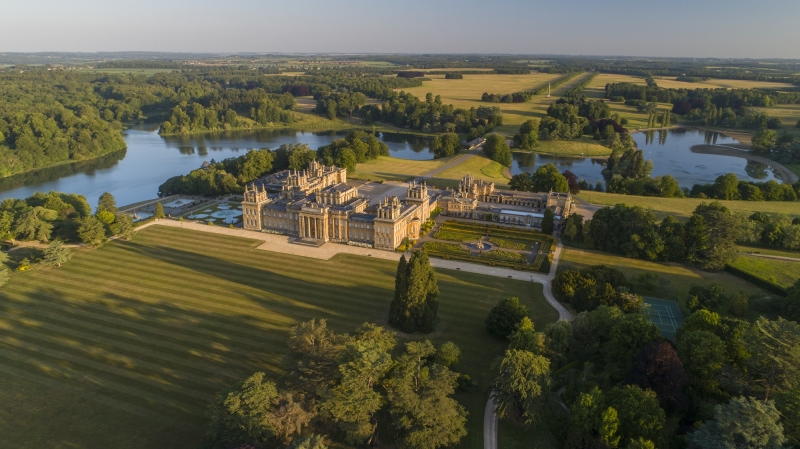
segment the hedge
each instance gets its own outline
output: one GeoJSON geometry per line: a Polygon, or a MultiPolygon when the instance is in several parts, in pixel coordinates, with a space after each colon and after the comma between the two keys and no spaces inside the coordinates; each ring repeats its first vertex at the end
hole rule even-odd
{"type": "Polygon", "coordinates": [[[782,296],[787,296],[787,289],[784,288],[767,280],[763,279],[743,270],[734,267],[730,265],[725,265],[725,271],[754,284],[772,293],[782,296]]]}
{"type": "Polygon", "coordinates": [[[480,239],[480,235],[455,231],[445,230],[440,230],[434,233],[433,237],[437,239],[454,241],[461,242],[471,240],[476,240],[480,239]]]}
{"type": "Polygon", "coordinates": [[[491,251],[487,252],[484,252],[479,255],[479,258],[488,259],[511,262],[516,263],[527,263],[527,258],[522,254],[513,252],[503,251],[491,251]]]}
{"type": "Polygon", "coordinates": [[[502,248],[520,250],[530,250],[531,246],[530,242],[523,242],[512,240],[505,239],[497,237],[492,237],[488,239],[491,242],[502,248]]]}

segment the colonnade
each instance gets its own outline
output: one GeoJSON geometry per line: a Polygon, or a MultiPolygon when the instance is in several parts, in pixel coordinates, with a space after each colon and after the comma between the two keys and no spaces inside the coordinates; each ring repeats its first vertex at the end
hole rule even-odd
{"type": "Polygon", "coordinates": [[[300,216],[300,228],[301,238],[307,237],[325,241],[325,227],[323,218],[319,218],[307,216],[300,216]]]}

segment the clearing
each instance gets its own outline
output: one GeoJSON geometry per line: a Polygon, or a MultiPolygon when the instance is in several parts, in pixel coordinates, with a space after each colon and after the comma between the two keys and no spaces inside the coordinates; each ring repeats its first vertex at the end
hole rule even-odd
{"type": "MultiPolygon", "coordinates": [[[[13,275],[0,296],[0,384],[0,402],[9,405],[0,409],[0,435],[14,448],[196,448],[204,433],[205,411],[217,392],[256,371],[264,371],[272,380],[281,378],[280,362],[290,327],[312,318],[325,318],[335,331],[350,331],[366,320],[383,324],[392,297],[396,262],[356,256],[340,256],[324,261],[254,249],[261,241],[158,226],[140,231],[131,242],[113,241],[100,248],[80,250],[69,263],[58,269],[42,267],[13,275]]],[[[482,424],[489,362],[503,351],[508,343],[491,338],[484,330],[484,317],[498,300],[517,295],[528,306],[539,329],[559,316],[543,297],[540,284],[446,270],[437,270],[441,292],[438,331],[426,337],[437,343],[452,340],[463,350],[462,360],[455,368],[472,376],[479,386],[456,397],[469,411],[468,435],[459,447],[475,449],[483,448],[482,424]]]]}

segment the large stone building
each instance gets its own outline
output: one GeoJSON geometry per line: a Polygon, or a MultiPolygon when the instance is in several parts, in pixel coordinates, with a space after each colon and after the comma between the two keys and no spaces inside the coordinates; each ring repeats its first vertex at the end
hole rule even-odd
{"type": "Polygon", "coordinates": [[[358,188],[346,185],[346,169],[323,166],[313,161],[307,170],[301,171],[286,170],[268,177],[263,184],[246,187],[242,204],[244,229],[283,234],[297,237],[296,242],[319,246],[329,241],[388,250],[395,250],[405,239],[414,240],[418,238],[421,225],[429,218],[437,200],[430,197],[425,183],[410,183],[405,201],[393,196],[387,197],[372,206],[366,197],[359,195],[358,188]]]}
{"type": "Polygon", "coordinates": [[[533,227],[540,227],[545,209],[553,210],[557,229],[561,226],[562,221],[573,213],[572,197],[569,193],[549,192],[538,193],[509,191],[496,191],[494,183],[475,178],[468,174],[461,180],[457,189],[451,192],[451,195],[439,198],[437,206],[442,208],[442,215],[464,218],[493,221],[508,224],[533,227]]]}

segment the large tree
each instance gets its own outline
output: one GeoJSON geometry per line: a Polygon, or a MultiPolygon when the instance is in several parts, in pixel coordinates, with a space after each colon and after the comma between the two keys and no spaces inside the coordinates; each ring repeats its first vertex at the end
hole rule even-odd
{"type": "Polygon", "coordinates": [[[679,355],[684,364],[689,381],[689,391],[698,397],[707,397],[719,393],[719,376],[726,360],[725,355],[725,345],[719,337],[711,332],[701,330],[685,332],[681,335],[677,345],[679,355]]]}
{"type": "Polygon", "coordinates": [[[113,214],[115,214],[118,210],[114,196],[110,192],[105,192],[99,197],[98,202],[97,211],[105,210],[113,214]]]}
{"type": "Polygon", "coordinates": [[[555,225],[554,214],[553,210],[550,208],[546,208],[544,212],[544,216],[541,223],[541,229],[544,234],[552,234],[555,229],[555,225]]]}
{"type": "Polygon", "coordinates": [[[456,444],[466,435],[466,410],[451,397],[457,385],[458,374],[439,364],[430,362],[436,354],[433,344],[427,341],[405,343],[405,353],[400,356],[384,385],[388,393],[389,411],[393,419],[393,424],[401,439],[403,447],[413,449],[439,448],[456,444]]]}
{"type": "Polygon", "coordinates": [[[318,393],[332,386],[338,373],[337,361],[342,350],[349,340],[348,336],[335,333],[327,327],[326,319],[314,320],[302,323],[291,329],[289,336],[289,351],[284,360],[284,365],[288,371],[287,382],[291,387],[304,392],[311,401],[318,399],[318,393]]]}
{"type": "Polygon", "coordinates": [[[650,390],[643,390],[637,386],[631,385],[613,388],[606,393],[606,405],[614,408],[617,412],[620,424],[618,434],[622,441],[626,442],[640,438],[655,442],[663,441],[662,432],[666,424],[666,415],[660,407],[655,393],[650,390]]]}
{"type": "Polygon", "coordinates": [[[21,213],[15,222],[14,233],[19,238],[27,240],[34,240],[45,241],[49,240],[52,232],[53,226],[51,222],[58,217],[57,212],[40,206],[36,206],[21,213]]]}
{"type": "Polygon", "coordinates": [[[496,359],[491,366],[494,376],[492,383],[493,397],[497,404],[498,416],[503,417],[513,411],[519,412],[527,424],[537,423],[542,417],[544,404],[551,384],[550,371],[550,362],[546,357],[540,356],[528,351],[512,349],[506,351],[503,357],[496,359]]]}
{"type": "Polygon", "coordinates": [[[537,192],[547,192],[551,191],[556,192],[569,192],[569,185],[566,178],[562,175],[554,164],[549,163],[539,167],[534,173],[532,181],[532,191],[537,192]]]}
{"type": "Polygon", "coordinates": [[[687,235],[688,259],[702,268],[708,270],[721,270],[728,263],[735,259],[738,251],[736,244],[739,234],[739,219],[731,213],[729,209],[717,202],[709,204],[701,203],[696,209],[687,226],[686,235],[687,235]]]}
{"type": "Polygon", "coordinates": [[[514,146],[521,149],[528,150],[536,146],[538,142],[539,128],[539,121],[535,120],[526,120],[520,127],[518,133],[513,136],[514,146]]]}
{"type": "Polygon", "coordinates": [[[431,266],[427,253],[422,249],[413,254],[410,260],[404,265],[405,259],[401,259],[397,273],[395,297],[390,306],[389,317],[389,324],[407,333],[420,332],[427,333],[433,331],[438,309],[438,302],[439,290],[436,276],[431,266]]]}
{"type": "Polygon", "coordinates": [[[764,390],[766,398],[770,398],[774,392],[800,387],[800,324],[780,318],[776,320],[769,320],[760,316],[751,328],[747,340],[751,349],[752,356],[746,362],[748,372],[764,390]]]}
{"type": "Polygon", "coordinates": [[[520,303],[519,299],[515,297],[511,297],[500,301],[490,311],[485,321],[486,330],[492,335],[502,338],[508,338],[520,322],[529,315],[528,309],[525,305],[520,303]]]}
{"type": "Polygon", "coordinates": [[[106,230],[102,222],[93,216],[88,216],[81,219],[79,223],[80,223],[78,230],[78,235],[82,242],[86,244],[96,246],[103,242],[106,236],[106,230]]]}
{"type": "Polygon", "coordinates": [[[683,392],[684,385],[688,382],[683,365],[676,351],[671,344],[665,341],[656,341],[648,344],[640,351],[635,360],[633,369],[628,377],[628,381],[639,386],[643,389],[653,390],[657,395],[662,407],[668,410],[680,409],[686,405],[687,400],[683,392]]]}
{"type": "Polygon", "coordinates": [[[571,407],[569,424],[564,449],[607,448],[617,448],[620,440],[618,433],[620,423],[617,410],[607,406],[604,394],[596,386],[588,392],[580,394],[571,407]]]}
{"type": "Polygon", "coordinates": [[[706,423],[697,431],[687,436],[687,448],[692,449],[725,448],[772,449],[781,449],[786,441],[780,421],[780,414],[771,401],[762,401],[752,398],[739,397],[731,399],[729,403],[715,406],[714,418],[706,423]]]}
{"type": "Polygon", "coordinates": [[[505,166],[511,166],[512,159],[511,156],[511,152],[505,137],[497,134],[490,134],[486,139],[483,145],[483,152],[488,158],[505,166]]]}

